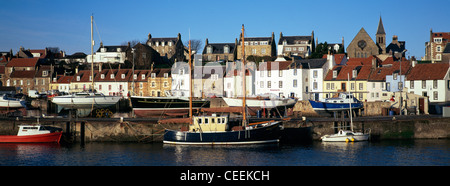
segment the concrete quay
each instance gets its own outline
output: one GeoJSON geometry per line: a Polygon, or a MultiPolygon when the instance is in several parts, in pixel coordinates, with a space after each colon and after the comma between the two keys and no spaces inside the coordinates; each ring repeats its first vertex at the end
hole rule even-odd
{"type": "MultiPolygon", "coordinates": [[[[163,135],[165,129],[177,129],[181,128],[182,124],[157,124],[157,118],[80,118],[75,121],[64,118],[23,118],[0,118],[0,135],[17,135],[18,125],[25,124],[34,124],[38,123],[62,128],[65,133],[62,141],[71,142],[78,142],[82,140],[79,136],[84,135],[83,141],[88,142],[162,142],[163,135]]],[[[450,139],[450,118],[445,118],[440,116],[426,115],[418,116],[388,116],[358,117],[353,119],[353,123],[355,131],[367,131],[370,129],[372,140],[399,139],[450,139]]],[[[338,121],[333,118],[317,117],[308,117],[304,118],[294,118],[284,124],[285,132],[281,141],[288,139],[289,142],[302,142],[310,140],[319,140],[321,136],[335,133],[339,127],[344,128],[349,127],[349,121],[347,117],[338,121]]]]}

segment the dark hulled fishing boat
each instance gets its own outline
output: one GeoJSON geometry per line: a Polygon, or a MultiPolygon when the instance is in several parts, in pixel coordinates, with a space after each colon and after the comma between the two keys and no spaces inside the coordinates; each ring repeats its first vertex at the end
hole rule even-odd
{"type": "MultiPolygon", "coordinates": [[[[138,117],[146,117],[166,115],[172,116],[181,115],[187,115],[189,111],[189,97],[157,97],[135,96],[130,97],[133,109],[134,114],[138,117]]],[[[194,110],[202,108],[208,108],[210,103],[209,100],[203,99],[199,99],[197,100],[193,100],[192,104],[194,110]]]]}

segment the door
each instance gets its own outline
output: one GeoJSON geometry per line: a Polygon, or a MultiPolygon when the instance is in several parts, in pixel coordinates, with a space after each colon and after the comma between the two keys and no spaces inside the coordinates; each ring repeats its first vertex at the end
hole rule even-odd
{"type": "Polygon", "coordinates": [[[424,113],[424,98],[419,98],[419,113],[422,114],[424,113]]]}
{"type": "Polygon", "coordinates": [[[345,93],[346,89],[346,83],[341,83],[341,88],[345,93]]]}

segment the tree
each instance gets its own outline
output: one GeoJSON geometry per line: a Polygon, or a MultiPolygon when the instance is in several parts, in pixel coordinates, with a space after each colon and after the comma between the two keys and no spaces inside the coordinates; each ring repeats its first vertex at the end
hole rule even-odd
{"type": "Polygon", "coordinates": [[[310,58],[322,58],[323,55],[328,53],[328,46],[327,42],[323,43],[319,43],[316,47],[316,50],[311,54],[310,58]]]}
{"type": "MultiPolygon", "coordinates": [[[[197,39],[192,39],[191,42],[191,49],[192,51],[196,51],[197,54],[201,54],[202,47],[203,43],[201,40],[197,39]]],[[[184,44],[187,48],[189,45],[189,40],[187,41],[185,41],[184,44]]]]}
{"type": "MultiPolygon", "coordinates": [[[[130,41],[125,41],[120,44],[123,46],[129,45],[127,44],[130,43],[130,47],[133,47],[139,43],[141,43],[142,42],[138,40],[139,39],[135,39],[130,41]]],[[[145,45],[146,41],[145,41],[143,42],[142,43],[144,43],[145,45]]]]}

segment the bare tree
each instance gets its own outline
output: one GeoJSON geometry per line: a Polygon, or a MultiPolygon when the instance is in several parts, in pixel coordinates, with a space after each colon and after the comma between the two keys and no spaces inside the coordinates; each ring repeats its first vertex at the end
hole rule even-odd
{"type": "MultiPolygon", "coordinates": [[[[141,43],[141,41],[137,40],[139,39],[135,39],[130,41],[125,41],[120,44],[123,46],[129,45],[127,44],[130,43],[130,47],[134,47],[136,44],[141,43]]],[[[145,42],[142,42],[143,43],[145,44],[145,42]]]]}
{"type": "MultiPolygon", "coordinates": [[[[203,42],[201,40],[197,39],[192,39],[191,42],[191,48],[194,52],[195,50],[197,54],[201,53],[202,48],[203,44],[203,42]]],[[[187,48],[189,44],[189,39],[188,41],[185,41],[184,44],[187,48]]]]}

